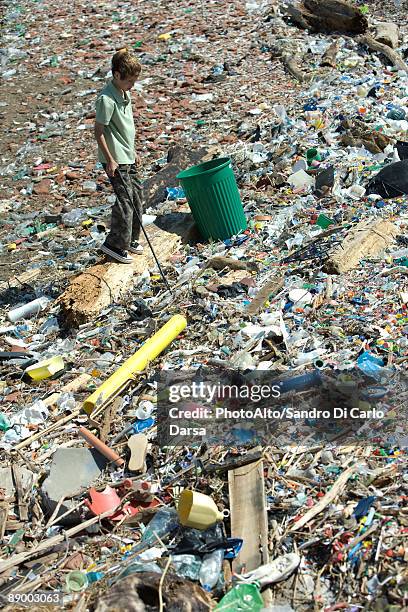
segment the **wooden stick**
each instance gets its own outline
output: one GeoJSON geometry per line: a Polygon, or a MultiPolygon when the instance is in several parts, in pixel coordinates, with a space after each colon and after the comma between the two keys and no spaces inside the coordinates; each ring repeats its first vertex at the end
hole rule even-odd
{"type": "Polygon", "coordinates": [[[283,276],[279,276],[273,278],[266,283],[260,290],[249,305],[247,309],[247,315],[254,315],[258,313],[264,305],[267,300],[272,296],[274,297],[282,288],[285,280],[283,276]]]}
{"type": "Polygon", "coordinates": [[[52,394],[43,400],[44,404],[48,407],[54,405],[60,397],[64,392],[76,392],[85,387],[92,378],[89,374],[83,373],[78,376],[63,386],[59,391],[52,394]]]}
{"type": "Polygon", "coordinates": [[[292,76],[302,83],[311,81],[311,76],[305,74],[298,66],[294,58],[288,55],[282,55],[282,61],[285,67],[292,76]]]}
{"type": "Polygon", "coordinates": [[[61,419],[55,423],[24,440],[14,447],[14,450],[18,450],[25,447],[30,445],[33,442],[53,431],[57,429],[62,425],[63,425],[77,417],[81,412],[79,408],[69,415],[61,419]]]}
{"type": "Polygon", "coordinates": [[[340,44],[340,39],[337,39],[331,44],[322,57],[321,66],[329,66],[335,68],[336,66],[336,57],[339,50],[340,44]]]}
{"type": "Polygon", "coordinates": [[[13,287],[26,284],[33,280],[41,274],[41,269],[33,269],[35,270],[30,270],[23,273],[17,276],[13,276],[6,281],[0,283],[0,289],[6,289],[9,287],[13,287]]]}
{"type": "Polygon", "coordinates": [[[15,462],[12,466],[12,471],[16,492],[17,501],[19,513],[20,520],[24,521],[28,520],[28,509],[27,504],[24,500],[24,492],[23,487],[21,469],[15,462]]]}
{"type": "Polygon", "coordinates": [[[1,573],[26,561],[37,555],[41,551],[46,550],[62,542],[67,538],[71,537],[84,530],[88,527],[98,522],[102,519],[112,515],[121,505],[120,503],[116,508],[110,509],[102,514],[73,527],[63,533],[47,539],[31,550],[17,554],[10,558],[0,562],[0,573],[1,573]]]}
{"type": "Polygon", "coordinates": [[[379,52],[386,56],[395,67],[408,73],[408,66],[399,54],[388,46],[375,40],[372,36],[366,35],[357,38],[357,41],[366,46],[372,51],[379,52]]]}
{"type": "Polygon", "coordinates": [[[1,501],[3,502],[0,502],[0,544],[3,541],[6,528],[6,526],[9,510],[9,503],[5,501],[1,501]]]}
{"type": "Polygon", "coordinates": [[[299,530],[316,516],[322,512],[337,496],[342,491],[351,475],[352,475],[356,467],[352,466],[344,471],[323,498],[293,525],[289,530],[289,532],[297,531],[299,530]]]}
{"type": "Polygon", "coordinates": [[[170,555],[162,575],[159,582],[159,608],[160,612],[163,612],[164,608],[163,593],[162,594],[164,580],[169,568],[172,559],[171,555],[170,555]]]}

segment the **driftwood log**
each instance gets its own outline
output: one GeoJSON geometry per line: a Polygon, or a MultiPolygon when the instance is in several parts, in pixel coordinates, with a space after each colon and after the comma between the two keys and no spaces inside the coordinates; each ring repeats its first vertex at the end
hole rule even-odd
{"type": "Polygon", "coordinates": [[[298,7],[289,4],[286,8],[287,13],[297,25],[304,29],[309,29],[314,31],[331,32],[336,31],[347,32],[357,34],[362,34],[366,32],[368,28],[368,22],[366,17],[362,14],[360,10],[341,0],[308,0],[304,0],[302,4],[298,7]]]}
{"type": "Polygon", "coordinates": [[[408,72],[408,66],[398,53],[392,49],[387,45],[379,42],[369,35],[361,36],[356,40],[362,44],[367,46],[371,51],[378,52],[382,53],[391,63],[393,65],[400,70],[408,72]]]}
{"type": "Polygon", "coordinates": [[[373,223],[361,222],[348,234],[342,244],[335,248],[329,256],[324,267],[325,271],[329,273],[342,273],[347,272],[357,267],[361,259],[375,256],[390,245],[391,245],[398,233],[397,227],[390,222],[381,220],[373,223]]]}
{"type": "MultiPolygon", "coordinates": [[[[116,263],[100,263],[86,270],[81,274],[73,279],[63,294],[56,300],[61,306],[62,319],[73,327],[92,320],[106,307],[130,291],[133,282],[146,270],[152,269],[155,265],[154,259],[146,242],[142,240],[145,249],[142,255],[136,255],[132,264],[128,265],[116,263]]],[[[154,225],[148,226],[146,231],[160,263],[164,266],[169,258],[179,247],[183,239],[188,240],[194,228],[192,217],[189,221],[185,220],[181,228],[172,227],[172,231],[164,231],[158,227],[159,218],[154,225]]]]}
{"type": "Polygon", "coordinates": [[[390,22],[382,22],[376,24],[376,29],[375,40],[380,43],[388,46],[394,49],[398,47],[399,35],[399,29],[397,24],[390,22]]]}

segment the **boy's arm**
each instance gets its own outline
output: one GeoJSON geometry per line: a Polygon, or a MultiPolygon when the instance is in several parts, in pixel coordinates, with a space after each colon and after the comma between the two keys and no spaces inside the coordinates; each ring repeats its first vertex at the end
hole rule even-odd
{"type": "Polygon", "coordinates": [[[94,134],[97,142],[107,161],[107,165],[106,170],[108,176],[113,177],[118,166],[117,162],[114,159],[111,154],[107,145],[106,140],[104,134],[104,129],[105,125],[100,123],[99,124],[96,120],[94,130],[94,134]]]}

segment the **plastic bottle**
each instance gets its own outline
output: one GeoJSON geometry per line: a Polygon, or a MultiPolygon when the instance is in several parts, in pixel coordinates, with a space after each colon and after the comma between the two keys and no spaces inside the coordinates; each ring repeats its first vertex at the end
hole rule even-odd
{"type": "Polygon", "coordinates": [[[87,215],[86,210],[78,208],[76,208],[62,215],[62,222],[64,226],[70,227],[74,227],[78,225],[82,221],[86,219],[87,215]]]}
{"type": "Polygon", "coordinates": [[[115,577],[115,581],[119,580],[135,573],[146,572],[152,572],[162,574],[162,569],[157,563],[153,562],[146,562],[142,561],[138,562],[137,561],[132,563],[125,568],[115,577]]]}
{"type": "Polygon", "coordinates": [[[175,569],[176,573],[180,576],[193,581],[197,581],[199,579],[200,571],[202,563],[200,557],[196,555],[190,554],[181,554],[179,555],[174,555],[172,558],[172,563],[175,569]]]}
{"type": "Polygon", "coordinates": [[[144,550],[159,543],[157,537],[157,536],[162,539],[176,529],[179,524],[177,512],[175,509],[165,507],[159,510],[152,519],[144,532],[140,542],[137,546],[133,548],[133,552],[144,550]]]}
{"type": "Polygon", "coordinates": [[[204,555],[200,571],[199,578],[200,583],[206,591],[210,591],[217,584],[222,568],[224,553],[223,549],[218,549],[208,554],[204,555]]]}
{"type": "Polygon", "coordinates": [[[327,352],[326,349],[319,348],[312,351],[307,352],[303,353],[299,353],[298,357],[295,359],[294,364],[296,366],[301,366],[309,364],[313,362],[327,352]]]}
{"type": "Polygon", "coordinates": [[[50,299],[43,296],[24,305],[15,309],[11,310],[7,315],[9,320],[13,323],[21,319],[37,314],[44,309],[50,303],[50,299]]]}
{"type": "Polygon", "coordinates": [[[380,382],[382,379],[387,377],[387,371],[384,365],[383,359],[372,354],[368,351],[364,351],[358,358],[357,361],[357,365],[358,369],[368,376],[380,382]]]}
{"type": "Polygon", "coordinates": [[[292,390],[300,391],[319,386],[323,383],[321,377],[319,370],[312,370],[314,371],[297,376],[281,380],[279,383],[273,381],[273,384],[279,384],[281,394],[285,393],[292,390]]]}
{"type": "Polygon", "coordinates": [[[40,334],[44,334],[46,336],[50,335],[60,330],[57,318],[55,317],[50,317],[40,326],[39,331],[40,334]]]}
{"type": "Polygon", "coordinates": [[[217,612],[260,612],[264,607],[264,603],[258,587],[253,584],[238,584],[230,590],[221,600],[214,610],[217,612]]]}
{"type": "Polygon", "coordinates": [[[186,266],[184,270],[178,279],[178,283],[180,284],[189,281],[200,269],[197,265],[193,265],[188,267],[186,266]]]}
{"type": "Polygon", "coordinates": [[[102,579],[104,577],[104,573],[102,572],[98,572],[90,571],[92,572],[87,572],[86,575],[89,585],[90,584],[97,581],[102,579]]]}

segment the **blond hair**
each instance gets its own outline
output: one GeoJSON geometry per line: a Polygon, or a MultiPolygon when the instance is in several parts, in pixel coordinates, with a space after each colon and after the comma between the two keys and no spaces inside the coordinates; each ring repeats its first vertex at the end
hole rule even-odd
{"type": "Polygon", "coordinates": [[[124,79],[128,77],[138,77],[141,71],[141,64],[133,53],[126,47],[122,48],[115,53],[112,58],[112,74],[114,75],[115,72],[119,72],[121,79],[124,79]]]}

